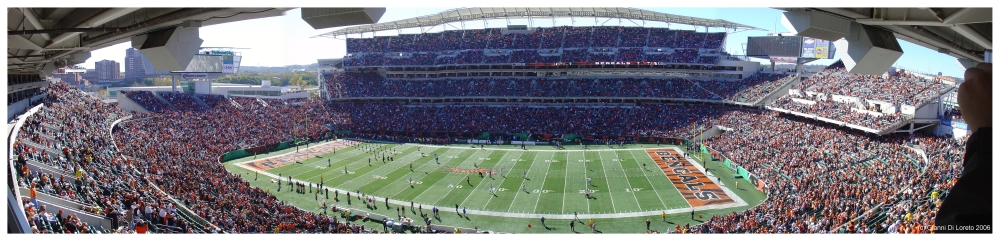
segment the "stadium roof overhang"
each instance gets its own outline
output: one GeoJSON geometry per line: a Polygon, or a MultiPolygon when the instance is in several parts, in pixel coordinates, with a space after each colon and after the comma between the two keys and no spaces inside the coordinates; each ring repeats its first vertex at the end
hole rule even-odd
{"type": "MultiPolygon", "coordinates": [[[[980,62],[984,61],[984,51],[992,50],[992,8],[808,8],[840,16],[864,25],[876,26],[894,33],[897,38],[961,59],[966,59],[980,62]]],[[[784,10],[790,10],[793,8],[778,8],[784,10]]]]}
{"type": "Polygon", "coordinates": [[[190,24],[197,26],[207,26],[224,23],[277,16],[293,8],[8,8],[8,71],[29,73],[40,71],[48,64],[53,64],[56,69],[81,63],[87,59],[90,51],[125,42],[131,41],[131,37],[146,34],[158,30],[190,24]]]}
{"type": "Polygon", "coordinates": [[[478,21],[496,19],[548,18],[588,17],[603,18],[613,18],[681,24],[705,27],[715,27],[733,29],[737,31],[754,30],[767,30],[723,20],[708,19],[668,14],[633,8],[480,8],[469,8],[453,9],[436,14],[390,22],[356,26],[341,29],[314,37],[336,37],[351,34],[367,33],[381,31],[435,26],[452,22],[469,21],[478,21]]]}

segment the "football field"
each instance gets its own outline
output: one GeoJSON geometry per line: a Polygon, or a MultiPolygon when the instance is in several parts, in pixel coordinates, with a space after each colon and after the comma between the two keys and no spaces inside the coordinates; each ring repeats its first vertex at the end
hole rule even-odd
{"type": "MultiPolygon", "coordinates": [[[[288,185],[289,174],[293,182],[308,183],[330,189],[330,203],[336,195],[341,200],[334,205],[343,206],[347,191],[356,199],[357,194],[375,197],[381,210],[370,208],[366,210],[392,216],[392,209],[384,210],[386,197],[391,207],[409,207],[411,202],[422,211],[437,207],[443,212],[454,212],[465,208],[467,214],[505,219],[574,219],[574,211],[582,219],[660,218],[661,213],[676,215],[689,213],[693,210],[707,212],[749,208],[760,201],[758,196],[751,197],[749,203],[724,185],[726,177],[721,173],[722,180],[709,174],[718,171],[706,170],[699,159],[685,158],[681,149],[674,146],[589,146],[586,150],[579,146],[569,146],[564,151],[548,146],[529,146],[526,151],[512,145],[457,145],[442,146],[411,144],[384,144],[338,140],[266,156],[237,160],[227,164],[231,171],[240,172],[255,185],[277,193],[277,197],[294,196],[298,199],[320,201],[327,200],[325,195],[295,193],[288,185]],[[284,186],[278,192],[278,178],[284,186]]],[[[464,226],[443,221],[444,225],[464,226]]],[[[351,208],[359,206],[355,200],[351,208]]]]}

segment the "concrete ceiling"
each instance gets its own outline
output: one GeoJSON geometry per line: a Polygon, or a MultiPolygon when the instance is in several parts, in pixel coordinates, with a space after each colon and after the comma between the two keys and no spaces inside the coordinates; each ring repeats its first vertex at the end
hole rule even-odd
{"type": "MultiPolygon", "coordinates": [[[[806,8],[825,12],[846,18],[866,25],[879,27],[894,33],[897,38],[961,59],[966,59],[980,62],[984,62],[984,51],[992,49],[992,8],[806,8]]],[[[789,10],[793,8],[777,8],[784,10],[789,10]]]]}
{"type": "Polygon", "coordinates": [[[132,37],[158,30],[182,25],[186,22],[205,26],[245,20],[279,16],[293,8],[8,8],[8,57],[7,66],[9,72],[35,72],[50,68],[47,63],[56,68],[74,64],[89,57],[89,52],[108,46],[130,41],[132,37]]]}

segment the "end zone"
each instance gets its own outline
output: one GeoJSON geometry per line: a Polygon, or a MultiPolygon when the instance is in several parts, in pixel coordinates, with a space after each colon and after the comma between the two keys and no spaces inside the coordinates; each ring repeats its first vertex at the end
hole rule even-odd
{"type": "Polygon", "coordinates": [[[675,148],[659,148],[657,149],[647,149],[646,152],[651,157],[686,200],[691,207],[698,209],[702,207],[713,207],[717,206],[726,207],[744,206],[748,204],[726,188],[705,175],[696,162],[692,162],[684,157],[682,153],[675,148]]]}

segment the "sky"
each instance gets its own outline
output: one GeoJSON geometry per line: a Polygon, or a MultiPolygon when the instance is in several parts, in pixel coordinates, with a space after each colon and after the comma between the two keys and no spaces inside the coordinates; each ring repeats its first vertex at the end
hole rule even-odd
{"type": "MultiPolygon", "coordinates": [[[[234,50],[243,54],[242,66],[279,66],[316,63],[316,59],[339,58],[345,55],[346,45],[344,40],[321,37],[313,37],[341,28],[332,28],[315,30],[301,19],[300,9],[286,11],[283,16],[241,21],[202,27],[200,31],[200,38],[204,40],[203,47],[228,47],[249,48],[234,50]]],[[[780,25],[781,11],[769,8],[640,8],[657,12],[710,19],[720,19],[764,29],[768,31],[746,31],[728,34],[725,47],[728,52],[735,55],[744,55],[743,48],[748,36],[763,36],[773,32],[782,33],[791,32],[780,25]]],[[[899,39],[904,54],[894,65],[926,73],[943,72],[944,75],[962,77],[965,70],[957,65],[955,58],[899,39]]],[[[453,8],[393,8],[389,7],[378,22],[388,22],[438,13],[453,8]]],[[[123,62],[126,50],[131,44],[127,42],[94,51],[83,67],[94,68],[95,62],[107,59],[123,62]]],[[[617,26],[619,20],[599,18],[596,24],[593,18],[579,18],[574,21],[567,19],[557,19],[555,25],[593,26],[602,24],[606,26],[617,26]]],[[[481,21],[467,22],[465,28],[501,27],[508,23],[504,20],[492,20],[485,23],[481,21]]],[[[553,26],[552,19],[535,19],[530,25],[545,27],[553,26]]],[[[449,26],[432,28],[429,32],[437,32],[462,27],[462,23],[454,23],[449,26]]],[[[621,26],[641,26],[643,22],[622,20],[621,26]]],[[[839,59],[839,55],[832,60],[820,60],[809,63],[827,65],[839,59]]],[[[670,28],[679,29],[695,29],[695,27],[671,23],[670,28]]],[[[645,22],[646,27],[669,27],[664,23],[645,22]]],[[[374,33],[379,36],[397,35],[397,30],[374,33]]],[[[511,20],[510,24],[530,24],[527,19],[511,20]]],[[[407,29],[401,33],[418,33],[420,29],[407,29]]],[[[726,31],[720,28],[709,28],[711,32],[726,31]]],[[[704,31],[704,27],[699,27],[698,31],[704,31]]],[[[370,33],[363,37],[371,37],[370,33]]]]}

